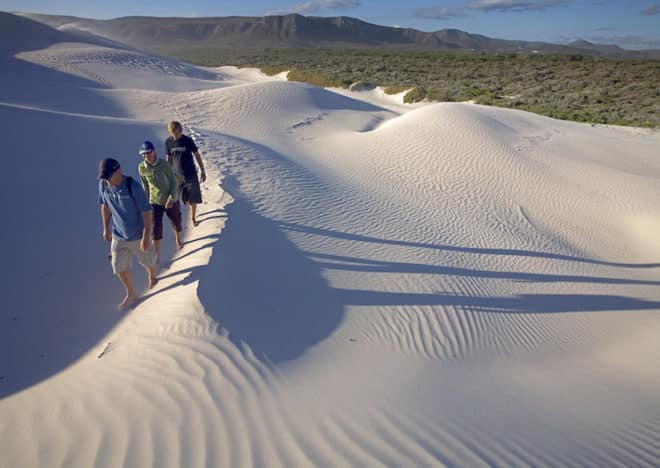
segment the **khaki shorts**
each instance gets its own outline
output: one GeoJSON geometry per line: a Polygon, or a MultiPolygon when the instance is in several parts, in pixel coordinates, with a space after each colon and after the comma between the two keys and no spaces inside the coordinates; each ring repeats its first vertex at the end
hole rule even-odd
{"type": "Polygon", "coordinates": [[[140,264],[147,268],[156,267],[156,255],[153,243],[148,251],[144,252],[140,249],[141,240],[129,241],[113,238],[111,244],[111,263],[114,274],[122,273],[131,270],[132,264],[132,257],[136,256],[140,264]]]}

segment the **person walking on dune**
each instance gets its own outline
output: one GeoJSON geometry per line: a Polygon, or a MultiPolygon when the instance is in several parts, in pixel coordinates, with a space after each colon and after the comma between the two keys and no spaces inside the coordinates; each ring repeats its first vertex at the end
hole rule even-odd
{"type": "Polygon", "coordinates": [[[182,229],[182,222],[178,196],[178,190],[176,180],[170,165],[165,160],[159,159],[153,144],[149,141],[145,141],[138,152],[144,160],[138,164],[138,172],[145,192],[153,209],[153,239],[155,247],[157,262],[160,258],[160,243],[163,236],[163,214],[165,213],[171,222],[175,238],[177,249],[182,249],[180,233],[182,229]]]}
{"type": "Polygon", "coordinates": [[[167,159],[171,165],[179,184],[181,199],[184,203],[190,206],[191,221],[193,226],[197,226],[196,212],[197,204],[202,203],[200,183],[206,181],[206,176],[204,167],[200,153],[193,139],[183,134],[181,123],[174,121],[168,122],[168,131],[170,136],[165,143],[166,147],[167,159]],[[195,159],[200,168],[200,178],[198,179],[197,171],[194,161],[195,159]]]}
{"type": "Polygon", "coordinates": [[[101,215],[103,227],[103,237],[106,241],[111,242],[111,261],[113,272],[119,279],[127,292],[123,302],[118,305],[121,310],[133,305],[138,297],[133,287],[131,269],[132,257],[136,256],[147,272],[149,281],[149,288],[153,288],[157,284],[156,273],[156,256],[151,240],[152,228],[152,208],[141,185],[131,178],[123,175],[118,160],[107,158],[100,161],[98,173],[99,185],[99,203],[101,207],[101,215]],[[109,225],[112,219],[112,231],[109,225]]]}

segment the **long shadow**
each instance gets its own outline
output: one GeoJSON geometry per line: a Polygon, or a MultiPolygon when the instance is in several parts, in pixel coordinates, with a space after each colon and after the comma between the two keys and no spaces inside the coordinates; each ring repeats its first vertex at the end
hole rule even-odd
{"type": "Polygon", "coordinates": [[[412,263],[371,260],[324,254],[310,253],[313,258],[328,260],[319,262],[323,268],[347,271],[371,273],[433,274],[438,275],[465,277],[473,277],[508,280],[524,282],[545,282],[549,283],[558,282],[634,285],[655,286],[660,286],[660,281],[637,280],[633,279],[571,275],[550,274],[494,270],[478,270],[465,268],[412,263]]]}
{"type": "MultiPolygon", "coordinates": [[[[122,288],[112,273],[107,257],[109,245],[102,239],[96,176],[99,159],[110,154],[120,161],[125,172],[137,178],[137,160],[135,149],[143,140],[162,141],[166,131],[155,124],[96,119],[0,106],[0,119],[9,138],[4,143],[6,174],[10,174],[0,186],[0,199],[8,225],[0,233],[0,244],[5,246],[2,259],[4,270],[0,277],[0,296],[3,302],[0,312],[0,399],[44,380],[72,364],[99,342],[123,317],[114,307],[122,298],[122,288]]],[[[144,286],[144,273],[135,266],[135,285],[141,290],[144,286]]]]}
{"type": "Polygon", "coordinates": [[[387,245],[429,249],[472,254],[527,257],[566,261],[598,265],[631,268],[660,268],[660,263],[620,263],[561,254],[517,249],[503,249],[455,246],[440,244],[431,244],[394,239],[383,239],[339,231],[318,228],[280,221],[281,228],[288,231],[298,232],[359,242],[377,243],[387,245]]]}
{"type": "MultiPolygon", "coordinates": [[[[122,297],[121,287],[112,274],[107,257],[108,245],[102,238],[95,176],[99,158],[111,155],[120,159],[127,174],[136,175],[135,147],[146,138],[158,141],[164,136],[151,125],[87,118],[71,114],[55,114],[0,104],[0,117],[6,137],[3,145],[5,178],[0,187],[0,202],[3,206],[6,225],[0,232],[0,243],[5,247],[2,259],[4,270],[0,277],[0,296],[3,302],[0,312],[0,399],[37,383],[64,369],[87,352],[122,318],[114,306],[122,297]]],[[[90,42],[22,17],[0,12],[0,101],[74,113],[102,115],[122,115],[122,108],[97,92],[105,85],[17,59],[12,55],[22,51],[40,49],[59,42],[90,42]]],[[[145,281],[138,277],[135,282],[139,286],[145,281]]]]}
{"type": "MultiPolygon", "coordinates": [[[[532,282],[566,282],[660,286],[660,282],[615,278],[484,270],[349,258],[302,251],[286,237],[287,232],[300,232],[356,242],[365,242],[475,254],[534,257],[573,262],[632,267],[652,267],[656,265],[617,264],[590,259],[544,252],[438,245],[378,238],[304,226],[270,219],[259,214],[249,200],[250,194],[241,193],[239,181],[228,175],[223,184],[235,197],[235,202],[229,206],[229,218],[208,266],[191,270],[190,281],[199,279],[199,296],[206,309],[220,325],[229,331],[231,339],[237,344],[244,342],[259,356],[275,363],[295,358],[331,334],[341,321],[346,308],[353,305],[373,306],[404,305],[466,306],[473,311],[489,311],[527,313],[612,310],[635,310],[660,308],[660,303],[612,295],[524,295],[512,297],[476,297],[443,294],[389,293],[370,291],[342,290],[331,288],[323,276],[323,272],[332,269],[362,272],[377,272],[493,278],[532,282]]],[[[222,135],[249,146],[286,166],[296,164],[269,148],[250,142],[222,135]]],[[[223,213],[209,212],[199,216],[224,217],[223,213]]]]}
{"type": "Polygon", "coordinates": [[[243,341],[257,356],[273,363],[277,363],[298,357],[307,349],[324,339],[337,327],[343,316],[344,306],[323,277],[321,269],[288,239],[277,223],[257,213],[254,207],[241,193],[237,183],[228,177],[225,182],[231,188],[235,200],[228,208],[229,218],[208,266],[192,274],[200,280],[198,290],[199,297],[206,310],[221,326],[228,330],[230,339],[240,346],[243,341]]]}
{"type": "MultiPolygon", "coordinates": [[[[477,270],[464,268],[369,260],[301,251],[287,236],[287,232],[302,232],[356,242],[367,242],[477,254],[537,257],[556,260],[608,264],[588,259],[542,252],[436,245],[397,240],[387,240],[276,221],[260,214],[249,199],[250,194],[241,192],[240,182],[230,173],[222,183],[236,199],[228,208],[228,222],[221,235],[216,234],[194,239],[194,242],[209,240],[205,245],[184,254],[183,258],[213,244],[214,250],[208,265],[175,272],[167,276],[187,274],[184,279],[171,285],[167,289],[198,281],[198,295],[205,309],[219,325],[229,331],[229,338],[238,346],[246,345],[260,358],[275,364],[296,358],[329,336],[339,325],[348,306],[404,306],[419,305],[464,307],[474,312],[525,313],[555,313],[581,311],[645,310],[660,309],[659,302],[615,295],[533,294],[504,297],[479,297],[456,294],[395,293],[331,288],[323,275],[324,271],[335,269],[368,273],[377,272],[493,278],[533,282],[561,282],[647,285],[655,287],[659,282],[600,277],[477,270]]],[[[266,147],[239,140],[282,164],[294,164],[290,160],[266,147]]],[[[225,218],[224,210],[199,212],[200,219],[225,218]]]]}
{"type": "Polygon", "coordinates": [[[339,289],[335,291],[343,305],[376,306],[454,306],[465,307],[475,312],[526,313],[552,313],[614,311],[635,310],[660,310],[660,302],[623,296],[588,294],[528,294],[506,297],[500,297],[490,296],[486,297],[444,294],[395,293],[372,291],[339,289]]]}
{"type": "Polygon", "coordinates": [[[208,314],[223,328],[229,332],[229,339],[241,349],[245,345],[259,358],[272,364],[294,359],[325,338],[337,327],[343,317],[344,305],[339,302],[340,298],[323,277],[319,266],[294,245],[278,227],[277,223],[257,213],[253,205],[241,194],[236,181],[226,176],[224,186],[232,185],[233,203],[227,208],[229,219],[221,234],[194,238],[190,242],[211,241],[178,257],[173,263],[213,245],[214,249],[208,265],[193,267],[160,276],[160,280],[185,274],[183,279],[144,297],[145,300],[152,296],[183,285],[198,282],[198,296],[208,314]]]}
{"type": "MultiPolygon", "coordinates": [[[[194,241],[209,239],[214,241],[215,249],[209,265],[176,272],[169,276],[189,273],[188,277],[168,288],[199,281],[198,292],[206,311],[224,328],[228,330],[230,339],[239,347],[245,344],[259,357],[274,364],[296,358],[331,334],[341,321],[348,306],[380,307],[403,306],[444,306],[461,307],[473,313],[527,314],[614,311],[660,310],[660,302],[631,297],[602,294],[525,294],[513,296],[471,296],[459,294],[398,293],[331,288],[321,274],[324,269],[347,266],[317,262],[314,257],[329,257],[302,252],[289,240],[276,222],[257,213],[252,205],[238,191],[233,191],[236,200],[229,208],[229,221],[221,236],[208,236],[194,241]]],[[[372,261],[333,256],[333,260],[380,265],[379,269],[365,269],[364,272],[381,271],[415,274],[446,274],[479,277],[494,273],[475,270],[448,269],[444,273],[442,266],[430,271],[427,266],[372,261]]],[[[528,281],[539,281],[539,275],[513,272],[498,272],[502,278],[512,278],[528,281]]],[[[582,278],[560,277],[562,281],[581,282],[582,278]]],[[[611,280],[607,278],[585,278],[590,281],[611,280]]]]}
{"type": "MultiPolygon", "coordinates": [[[[86,353],[124,317],[114,307],[123,297],[122,287],[112,273],[107,257],[109,246],[101,237],[101,225],[98,202],[96,172],[99,158],[111,156],[120,160],[124,173],[137,177],[136,149],[144,139],[162,143],[167,134],[161,125],[119,120],[90,118],[73,114],[87,114],[106,117],[124,115],[123,108],[97,91],[107,87],[97,82],[17,59],[13,55],[23,51],[41,49],[60,42],[82,42],[95,43],[95,39],[64,33],[29,19],[0,12],[0,100],[11,105],[0,105],[0,117],[5,135],[3,168],[7,176],[0,186],[0,202],[3,206],[6,225],[0,232],[0,242],[5,248],[2,256],[3,272],[0,276],[0,296],[3,302],[0,308],[0,398],[6,397],[42,381],[66,368],[86,353]],[[60,114],[16,107],[10,104],[37,107],[66,113],[60,114]]],[[[138,291],[144,287],[144,273],[136,267],[134,278],[138,291]]]]}

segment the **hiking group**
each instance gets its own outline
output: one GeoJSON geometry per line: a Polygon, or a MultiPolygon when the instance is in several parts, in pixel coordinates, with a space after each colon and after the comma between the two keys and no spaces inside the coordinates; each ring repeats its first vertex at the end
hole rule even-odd
{"type": "Polygon", "coordinates": [[[100,161],[98,174],[99,182],[99,199],[103,229],[103,238],[111,243],[110,256],[113,273],[118,277],[126,292],[124,300],[117,306],[121,309],[130,308],[137,300],[138,296],[133,287],[131,269],[133,255],[148,273],[149,289],[158,283],[157,274],[160,252],[160,242],[163,236],[163,215],[167,216],[171,222],[177,249],[182,249],[181,232],[183,227],[180,200],[189,207],[191,224],[197,227],[196,206],[202,202],[200,183],[206,180],[205,169],[198,149],[193,139],[183,134],[180,122],[172,121],[167,124],[169,136],[165,142],[167,161],[160,159],[153,144],[149,141],[144,142],[138,152],[142,159],[138,165],[139,183],[131,177],[122,174],[120,163],[111,157],[100,161]],[[201,170],[198,178],[195,160],[201,170]]]}

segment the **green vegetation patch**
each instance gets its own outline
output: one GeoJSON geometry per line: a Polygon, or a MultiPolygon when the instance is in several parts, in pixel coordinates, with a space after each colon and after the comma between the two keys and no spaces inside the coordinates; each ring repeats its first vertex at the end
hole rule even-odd
{"type": "Polygon", "coordinates": [[[421,102],[426,98],[427,94],[426,90],[422,86],[418,86],[413,88],[404,95],[403,100],[404,103],[410,103],[421,102]]]}
{"type": "Polygon", "coordinates": [[[574,121],[660,128],[660,60],[609,59],[577,55],[503,54],[365,49],[213,49],[154,50],[159,53],[204,66],[236,65],[256,67],[270,75],[289,70],[289,80],[305,82],[324,87],[347,87],[356,82],[374,83],[393,93],[411,90],[405,95],[406,103],[426,99],[441,101],[474,101],[481,104],[520,109],[556,118],[574,121]]]}

